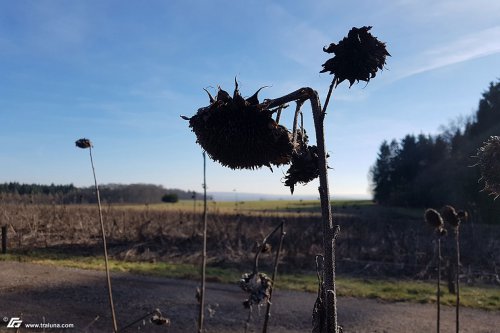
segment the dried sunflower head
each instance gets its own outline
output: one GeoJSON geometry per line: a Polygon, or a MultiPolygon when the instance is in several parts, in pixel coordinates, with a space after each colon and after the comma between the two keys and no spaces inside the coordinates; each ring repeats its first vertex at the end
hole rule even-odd
{"type": "Polygon", "coordinates": [[[258,305],[264,302],[265,304],[269,299],[272,286],[272,281],[266,274],[262,273],[245,273],[240,280],[239,284],[241,289],[249,293],[249,298],[242,303],[247,308],[254,304],[258,305]]]}
{"type": "Polygon", "coordinates": [[[444,221],[453,227],[456,228],[458,227],[460,223],[460,219],[454,207],[450,205],[447,205],[441,208],[441,214],[443,218],[444,221]]]}
{"type": "Polygon", "coordinates": [[[477,150],[477,157],[480,161],[475,165],[479,165],[481,172],[481,179],[484,183],[484,187],[483,190],[493,195],[497,198],[500,194],[500,136],[491,136],[488,140],[484,142],[482,147],[477,150]]]}
{"type": "Polygon", "coordinates": [[[298,183],[306,184],[320,176],[319,175],[319,165],[318,150],[316,146],[308,146],[306,145],[303,149],[293,154],[291,164],[285,176],[285,185],[290,187],[290,190],[293,195],[295,185],[298,183]]]}
{"type": "Polygon", "coordinates": [[[427,209],[425,212],[424,217],[426,222],[432,227],[439,231],[443,229],[444,224],[443,219],[440,213],[434,209],[427,209]]]}
{"type": "Polygon", "coordinates": [[[169,318],[164,317],[158,308],[153,313],[152,317],[150,318],[150,322],[156,325],[162,326],[160,325],[170,326],[171,323],[169,318]]]}
{"type": "Polygon", "coordinates": [[[365,26],[361,28],[353,27],[349,32],[347,37],[343,38],[338,44],[332,43],[323,49],[326,53],[333,53],[336,55],[324,63],[322,72],[329,72],[334,75],[334,84],[337,85],[343,81],[348,80],[351,86],[357,81],[368,81],[376,76],[376,72],[383,69],[386,60],[386,56],[390,56],[384,43],[380,41],[369,32],[372,26],[365,26]]]}
{"type": "Polygon", "coordinates": [[[75,145],[80,148],[84,149],[92,147],[92,144],[90,140],[85,138],[78,139],[80,140],[75,141],[75,145]]]}
{"type": "Polygon", "coordinates": [[[236,87],[232,97],[225,91],[219,88],[216,98],[210,97],[210,105],[199,109],[197,113],[191,118],[182,117],[189,120],[189,125],[195,134],[198,142],[211,158],[232,169],[254,169],[264,166],[288,164],[291,159],[294,148],[291,134],[285,127],[278,124],[272,117],[273,111],[269,110],[265,104],[259,104],[257,95],[259,91],[246,100],[239,94],[237,82],[236,87]]]}

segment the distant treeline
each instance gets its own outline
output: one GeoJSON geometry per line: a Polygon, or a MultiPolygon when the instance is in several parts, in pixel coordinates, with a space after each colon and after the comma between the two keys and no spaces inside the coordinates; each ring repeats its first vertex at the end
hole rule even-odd
{"type": "MultiPolygon", "coordinates": [[[[22,184],[15,182],[0,184],[0,194],[3,201],[33,203],[58,203],[67,204],[96,203],[96,195],[94,187],[76,187],[72,184],[66,185],[58,185],[22,184]]],[[[100,195],[102,203],[160,203],[165,195],[174,195],[181,200],[185,199],[201,198],[201,194],[191,191],[186,191],[178,189],[167,189],[162,186],[150,184],[131,184],[127,185],[119,184],[108,184],[99,186],[100,195]]]]}
{"type": "Polygon", "coordinates": [[[380,147],[377,160],[370,171],[374,198],[379,204],[412,207],[432,207],[439,208],[447,203],[473,212],[484,223],[500,223],[500,202],[482,191],[483,185],[480,180],[480,169],[474,166],[477,162],[475,156],[478,148],[491,136],[500,135],[500,82],[491,83],[488,90],[483,93],[477,110],[472,116],[444,127],[439,135],[433,136],[421,134],[417,136],[409,134],[400,140],[384,141],[380,147]]]}

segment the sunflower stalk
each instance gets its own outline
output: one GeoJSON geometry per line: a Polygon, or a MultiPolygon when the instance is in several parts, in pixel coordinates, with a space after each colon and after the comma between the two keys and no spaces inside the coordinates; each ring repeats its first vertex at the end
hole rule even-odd
{"type": "MultiPolygon", "coordinates": [[[[302,106],[305,101],[301,100],[300,100],[296,102],[296,108],[294,117],[292,133],[293,133],[293,140],[292,142],[294,146],[296,145],[297,141],[298,134],[297,130],[298,122],[298,116],[302,114],[301,109],[302,106]]],[[[303,127],[302,126],[301,129],[301,133],[303,129],[303,127]]]]}
{"type": "Polygon", "coordinates": [[[92,147],[89,147],[90,156],[95,185],[95,187],[97,198],[98,208],[102,235],[103,247],[105,262],[106,280],[107,278],[108,294],[111,314],[112,316],[113,328],[114,332],[118,332],[118,330],[115,312],[112,291],[111,279],[110,275],[108,255],[106,242],[106,238],[104,224],[103,219],[102,208],[100,199],[100,195],[97,181],[95,171],[92,154],[92,147]]]}
{"type": "Polygon", "coordinates": [[[295,101],[302,101],[309,100],[311,105],[315,129],[318,152],[319,182],[320,182],[319,191],[322,215],[323,235],[323,246],[324,266],[323,273],[324,285],[323,296],[325,307],[326,321],[325,333],[338,333],[336,298],[335,271],[335,252],[334,250],[337,236],[340,230],[339,224],[334,225],[333,220],[330,200],[327,169],[327,157],[325,145],[324,126],[324,113],[321,108],[318,93],[310,87],[304,87],[284,96],[268,101],[268,107],[272,107],[295,101]]]}
{"type": "Polygon", "coordinates": [[[268,239],[274,235],[277,231],[281,229],[281,231],[283,234],[284,222],[282,222],[272,230],[269,234],[265,236],[260,247],[258,249],[256,254],[254,258],[254,262],[253,273],[254,274],[258,273],[258,263],[261,252],[262,254],[266,248],[267,242],[268,244],[268,239]]]}
{"type": "Polygon", "coordinates": [[[325,114],[326,114],[326,110],[328,106],[333,90],[335,86],[336,79],[334,78],[333,77],[331,84],[330,84],[328,92],[325,100],[325,104],[324,104],[322,112],[325,114]]]}
{"type": "Polygon", "coordinates": [[[263,329],[262,333],[267,333],[268,324],[270,317],[270,311],[272,304],[272,297],[276,279],[277,273],[277,269],[282,248],[284,238],[286,234],[284,230],[284,223],[283,221],[280,225],[281,232],[279,245],[276,253],[273,271],[272,278],[271,278],[273,282],[269,294],[269,298],[267,304],[264,323],[263,329]]]}
{"type": "Polygon", "coordinates": [[[199,302],[198,332],[199,333],[203,333],[204,312],[205,292],[206,272],[207,250],[207,196],[206,173],[206,154],[203,150],[203,179],[204,199],[203,222],[203,245],[202,254],[201,277],[201,284],[199,302]]]}
{"type": "Polygon", "coordinates": [[[459,328],[460,320],[459,316],[460,306],[460,293],[459,284],[460,262],[460,256],[459,235],[459,227],[458,224],[455,230],[456,250],[456,333],[459,333],[459,328]]]}
{"type": "Polygon", "coordinates": [[[440,298],[441,290],[440,292],[441,274],[441,235],[438,235],[437,246],[438,251],[437,260],[437,271],[438,269],[437,276],[437,333],[441,332],[440,331],[440,298]]]}
{"type": "Polygon", "coordinates": [[[102,240],[105,263],[106,278],[108,290],[108,294],[112,319],[113,328],[113,332],[118,332],[118,330],[115,312],[112,292],[112,288],[110,274],[106,239],[105,230],[103,218],[102,209],[100,198],[100,194],[93,160],[92,151],[93,146],[90,140],[85,138],[83,138],[76,141],[75,144],[78,148],[85,149],[89,149],[90,160],[92,169],[97,200],[102,240]]]}

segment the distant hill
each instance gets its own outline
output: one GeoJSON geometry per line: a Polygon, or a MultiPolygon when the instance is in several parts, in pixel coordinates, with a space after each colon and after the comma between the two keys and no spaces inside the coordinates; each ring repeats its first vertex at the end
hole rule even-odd
{"type": "MultiPolygon", "coordinates": [[[[298,194],[290,195],[268,194],[257,193],[223,192],[210,192],[209,195],[216,201],[243,201],[276,200],[319,200],[319,194],[315,195],[296,195],[298,194]]],[[[368,195],[339,195],[341,196],[332,195],[332,200],[369,200],[372,198],[368,195]]]]}
{"type": "MultiPolygon", "coordinates": [[[[62,203],[66,204],[95,203],[96,199],[95,190],[93,186],[89,187],[76,187],[72,184],[68,185],[58,185],[22,184],[15,182],[0,184],[0,193],[3,201],[35,203],[62,203]]],[[[166,194],[176,194],[180,200],[187,199],[192,199],[194,194],[198,199],[203,195],[192,191],[186,191],[178,189],[167,189],[160,185],[148,184],[105,184],[99,186],[100,195],[102,203],[158,203],[162,202],[162,197],[166,194]]]]}

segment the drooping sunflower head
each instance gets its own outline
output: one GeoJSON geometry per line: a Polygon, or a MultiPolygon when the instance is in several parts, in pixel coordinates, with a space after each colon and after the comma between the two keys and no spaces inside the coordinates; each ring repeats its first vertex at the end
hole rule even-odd
{"type": "Polygon", "coordinates": [[[445,206],[441,208],[441,214],[445,222],[454,228],[458,227],[460,223],[460,219],[458,214],[453,206],[449,205],[445,205],[445,206]]]}
{"type": "Polygon", "coordinates": [[[293,194],[296,183],[306,184],[320,176],[319,175],[319,163],[318,150],[316,146],[306,146],[302,149],[293,154],[291,164],[285,176],[285,185],[289,187],[292,194],[293,194]]]}
{"type": "Polygon", "coordinates": [[[249,294],[249,298],[242,303],[247,308],[253,305],[259,305],[267,303],[269,300],[273,281],[269,278],[266,274],[257,272],[258,273],[247,273],[243,274],[239,282],[240,288],[249,294]]]}
{"type": "Polygon", "coordinates": [[[91,148],[92,146],[92,144],[90,140],[86,138],[82,138],[75,141],[75,145],[80,148],[82,149],[91,148]]]}
{"type": "Polygon", "coordinates": [[[425,211],[424,218],[425,220],[429,225],[437,230],[443,228],[444,223],[442,218],[439,212],[434,209],[428,209],[425,211]]]}
{"type": "Polygon", "coordinates": [[[278,124],[272,117],[273,111],[268,109],[265,103],[260,104],[257,95],[259,91],[249,98],[245,99],[241,96],[237,84],[232,97],[225,91],[219,88],[218,94],[214,99],[209,93],[210,105],[199,109],[197,113],[191,118],[184,118],[189,120],[189,125],[195,134],[198,142],[211,158],[232,169],[254,169],[264,166],[288,164],[291,159],[294,146],[291,133],[283,126],[278,124]]]}
{"type": "Polygon", "coordinates": [[[477,157],[479,161],[476,165],[480,166],[481,178],[480,180],[484,182],[484,186],[483,190],[496,197],[500,196],[500,136],[491,136],[477,151],[477,157]]]}
{"type": "Polygon", "coordinates": [[[334,53],[335,55],[324,63],[321,72],[330,72],[334,77],[334,84],[337,85],[346,80],[350,81],[350,87],[357,81],[368,81],[376,76],[376,72],[383,69],[387,56],[390,56],[386,48],[386,44],[380,41],[369,32],[372,26],[366,26],[359,28],[353,27],[349,32],[347,37],[343,38],[338,44],[332,43],[323,49],[326,53],[334,53]]]}

